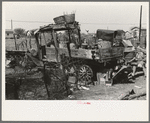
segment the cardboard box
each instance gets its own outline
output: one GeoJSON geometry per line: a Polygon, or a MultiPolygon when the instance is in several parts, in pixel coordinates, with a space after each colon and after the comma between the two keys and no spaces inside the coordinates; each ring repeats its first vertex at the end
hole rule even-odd
{"type": "Polygon", "coordinates": [[[74,76],[69,76],[68,81],[70,83],[71,83],[75,84],[76,80],[76,77],[74,76]]]}
{"type": "Polygon", "coordinates": [[[112,78],[111,80],[110,80],[106,82],[105,81],[106,86],[112,86],[113,80],[112,78]]]}
{"type": "Polygon", "coordinates": [[[106,81],[105,82],[105,78],[100,78],[100,84],[104,85],[106,81]]]}
{"type": "Polygon", "coordinates": [[[101,85],[105,84],[105,78],[102,77],[104,76],[100,73],[97,73],[97,84],[103,84],[101,85]]]}

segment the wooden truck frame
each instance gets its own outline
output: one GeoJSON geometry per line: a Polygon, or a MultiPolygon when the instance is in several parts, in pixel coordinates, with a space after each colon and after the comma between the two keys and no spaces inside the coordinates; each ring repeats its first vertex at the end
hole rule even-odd
{"type": "MultiPolygon", "coordinates": [[[[50,24],[46,26],[41,27],[37,30],[34,32],[35,40],[36,38],[37,50],[37,56],[38,60],[43,61],[41,60],[45,59],[49,62],[61,62],[61,57],[64,56],[71,62],[73,62],[74,66],[79,66],[77,67],[79,78],[80,80],[85,82],[85,83],[89,82],[93,79],[96,74],[98,68],[97,67],[101,66],[103,67],[111,64],[111,67],[113,67],[123,59],[124,49],[124,47],[114,46],[113,45],[114,40],[116,35],[117,35],[117,31],[107,30],[97,30],[97,39],[99,38],[103,40],[107,40],[107,41],[111,42],[111,47],[107,48],[97,48],[85,49],[81,48],[81,46],[82,40],[81,42],[80,28],[79,23],[75,21],[74,23],[68,24],[50,24]],[[66,48],[60,48],[59,45],[59,41],[57,40],[57,36],[59,31],[63,31],[67,32],[69,40],[66,43],[66,48]],[[71,37],[72,33],[75,29],[76,30],[76,34],[78,38],[78,42],[74,42],[76,48],[70,48],[70,43],[72,42],[71,37]],[[46,44],[48,44],[47,40],[51,40],[51,45],[52,43],[54,47],[50,47],[46,44]],[[49,34],[50,38],[47,39],[46,35],[44,34],[49,34]],[[78,61],[83,61],[81,62],[83,63],[79,62],[78,61]],[[95,68],[92,66],[96,66],[95,68]],[[75,63],[76,60],[77,62],[75,63]]],[[[68,67],[66,67],[67,71],[70,71],[71,67],[70,63],[68,67]]],[[[96,46],[96,41],[95,44],[96,46]]]]}

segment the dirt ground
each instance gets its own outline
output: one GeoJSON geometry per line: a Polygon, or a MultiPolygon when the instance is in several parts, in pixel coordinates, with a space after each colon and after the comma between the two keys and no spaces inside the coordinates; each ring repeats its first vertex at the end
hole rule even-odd
{"type": "MultiPolygon", "coordinates": [[[[136,94],[146,91],[146,80],[144,76],[138,76],[133,82],[129,83],[125,83],[119,84],[121,83],[117,84],[117,83],[112,86],[107,86],[103,84],[100,84],[95,86],[91,86],[90,85],[89,90],[85,90],[75,91],[73,94],[76,100],[118,100],[120,96],[124,95],[127,92],[131,91],[133,89],[135,93],[136,94]]],[[[146,100],[146,96],[142,96],[144,97],[137,98],[140,100],[146,100]]]]}
{"type": "MultiPolygon", "coordinates": [[[[144,74],[139,74],[136,78],[136,79],[127,83],[115,83],[115,84],[111,86],[107,86],[103,84],[91,85],[88,86],[90,87],[86,87],[90,90],[83,89],[79,90],[75,90],[68,96],[63,96],[59,93],[56,93],[58,94],[54,96],[57,97],[52,99],[53,100],[117,100],[122,96],[128,92],[132,90],[137,94],[142,92],[146,91],[146,78],[142,75],[144,74]]],[[[19,99],[22,100],[48,100],[48,98],[44,83],[41,78],[42,78],[42,74],[40,72],[36,72],[35,74],[34,72],[34,77],[32,74],[32,78],[26,80],[23,80],[19,90],[19,99]],[[39,78],[34,78],[35,76],[39,78]]],[[[6,91],[10,94],[6,96],[6,99],[10,100],[14,100],[13,91],[13,89],[11,88],[5,88],[7,89],[6,91]]],[[[13,72],[13,69],[7,69],[5,73],[9,74],[13,72]]],[[[146,96],[143,96],[139,98],[136,98],[136,100],[146,100],[146,96]]],[[[10,83],[14,81],[15,81],[16,78],[12,79],[11,79],[10,83]]]]}

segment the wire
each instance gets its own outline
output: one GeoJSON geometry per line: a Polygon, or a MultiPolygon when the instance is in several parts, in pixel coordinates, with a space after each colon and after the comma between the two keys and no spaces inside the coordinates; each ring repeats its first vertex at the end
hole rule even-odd
{"type": "MultiPolygon", "coordinates": [[[[99,25],[99,24],[104,25],[137,25],[139,23],[82,23],[82,22],[79,24],[86,24],[99,25]]],[[[13,20],[13,22],[18,22],[31,23],[51,23],[49,22],[35,21],[25,21],[13,20]]],[[[141,23],[144,25],[146,25],[146,23],[141,23]]],[[[10,20],[5,20],[8,21],[12,21],[10,20]]]]}
{"type": "MultiPolygon", "coordinates": [[[[13,20],[13,22],[19,22],[32,23],[51,23],[49,22],[36,21],[23,21],[13,20]]],[[[5,20],[8,21],[12,21],[10,20],[5,20]]]]}
{"type": "MultiPolygon", "coordinates": [[[[139,23],[80,23],[82,24],[86,24],[99,25],[99,24],[106,25],[137,25],[139,23]]],[[[141,23],[144,25],[146,25],[146,23],[141,23]]]]}

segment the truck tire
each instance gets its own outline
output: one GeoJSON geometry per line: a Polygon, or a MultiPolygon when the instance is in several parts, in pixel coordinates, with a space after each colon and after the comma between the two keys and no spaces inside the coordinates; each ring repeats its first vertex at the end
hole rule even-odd
{"type": "Polygon", "coordinates": [[[94,76],[92,68],[88,65],[84,64],[85,65],[81,65],[79,68],[78,72],[79,80],[79,84],[82,85],[87,85],[87,84],[92,82],[93,74],[94,76]]]}

